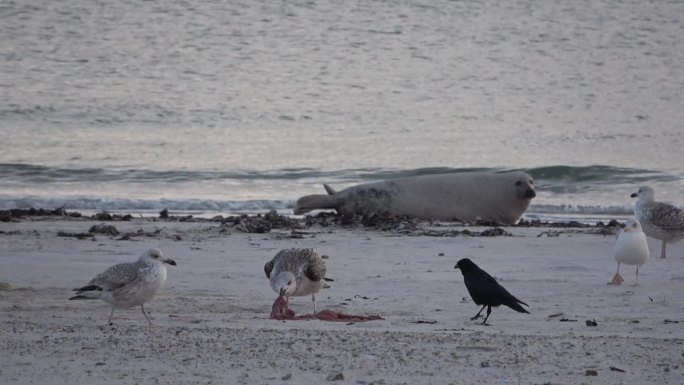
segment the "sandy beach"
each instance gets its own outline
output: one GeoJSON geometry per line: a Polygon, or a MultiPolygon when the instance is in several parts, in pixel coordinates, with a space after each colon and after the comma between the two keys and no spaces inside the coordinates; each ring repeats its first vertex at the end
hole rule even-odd
{"type": "MultiPolygon", "coordinates": [[[[0,280],[14,287],[0,291],[0,382],[7,384],[315,384],[331,382],[350,384],[583,384],[680,384],[684,371],[684,243],[668,246],[668,259],[658,259],[659,242],[649,238],[651,258],[640,270],[639,287],[633,287],[634,267],[622,266],[623,286],[607,286],[617,267],[611,255],[615,228],[504,227],[502,236],[480,236],[501,233],[489,227],[464,227],[458,224],[420,222],[386,231],[361,226],[319,225],[289,229],[277,228],[265,233],[246,233],[235,224],[206,221],[189,222],[144,218],[107,222],[85,218],[63,218],[33,216],[0,223],[0,280]],[[385,320],[349,324],[319,321],[278,321],[267,319],[275,298],[262,267],[280,248],[312,247],[327,256],[328,276],[335,280],[317,296],[319,308],[361,315],[380,314],[385,320]],[[72,288],[80,286],[112,264],[132,261],[149,247],[158,247],[179,264],[169,268],[167,286],[146,307],[156,326],[149,327],[139,309],[117,310],[113,327],[106,324],[110,306],[101,301],[67,301],[72,288]],[[471,258],[516,296],[528,303],[531,314],[520,314],[506,308],[494,308],[487,327],[469,319],[480,309],[469,297],[455,263],[462,257],[471,258]],[[113,225],[119,234],[88,233],[93,225],[113,225]]],[[[299,315],[312,311],[310,297],[294,298],[291,306],[299,315]]]]}

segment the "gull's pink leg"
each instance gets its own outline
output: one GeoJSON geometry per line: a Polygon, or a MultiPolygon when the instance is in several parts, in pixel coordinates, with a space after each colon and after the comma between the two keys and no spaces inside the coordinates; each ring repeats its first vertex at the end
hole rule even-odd
{"type": "Polygon", "coordinates": [[[624,278],[619,274],[620,262],[618,262],[617,272],[616,273],[611,282],[607,283],[610,285],[620,285],[624,282],[624,278]]]}

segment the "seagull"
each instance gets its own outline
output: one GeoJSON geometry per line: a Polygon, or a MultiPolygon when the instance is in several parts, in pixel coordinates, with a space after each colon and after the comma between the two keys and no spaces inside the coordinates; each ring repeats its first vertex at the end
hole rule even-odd
{"type": "Polygon", "coordinates": [[[482,311],[487,307],[487,314],[481,325],[488,325],[486,322],[490,315],[492,306],[506,305],[512,309],[522,313],[530,313],[519,304],[528,305],[511,294],[490,275],[479,267],[468,258],[459,260],[455,268],[460,269],[464,277],[464,282],[471,297],[477,305],[483,305],[480,310],[471,320],[479,318],[482,311]]]}
{"type": "Polygon", "coordinates": [[[325,285],[325,280],[326,268],[322,258],[315,250],[308,248],[303,249],[297,248],[284,249],[277,253],[272,260],[265,264],[264,270],[272,288],[278,294],[279,298],[284,298],[286,308],[290,296],[305,296],[311,294],[313,304],[314,314],[316,314],[316,301],[315,294],[325,285]]]}
{"type": "Polygon", "coordinates": [[[636,280],[634,286],[638,286],[638,279],[639,267],[645,263],[649,257],[649,252],[645,235],[642,231],[639,223],[635,218],[630,218],[627,222],[625,228],[621,230],[613,246],[612,253],[615,259],[618,263],[617,267],[617,271],[613,279],[609,284],[616,285],[620,285],[624,280],[619,272],[620,264],[623,263],[629,265],[636,265],[636,280]]]}
{"type": "Polygon", "coordinates": [[[684,211],[681,209],[670,204],[655,201],[655,194],[653,189],[647,186],[643,186],[635,193],[631,194],[631,198],[638,198],[634,206],[634,210],[635,216],[640,223],[644,233],[651,237],[662,241],[661,250],[661,258],[666,258],[666,243],[675,243],[684,238],[684,211]]]}
{"type": "Polygon", "coordinates": [[[85,286],[73,290],[78,293],[68,300],[76,300],[99,299],[109,303],[112,307],[108,322],[111,326],[115,308],[127,309],[139,306],[151,326],[152,322],[145,311],[144,304],[151,299],[164,286],[167,276],[165,264],[176,266],[176,262],[171,259],[164,258],[160,249],[149,249],[141,254],[137,262],[116,264],[112,266],[94,278],[85,286]]]}

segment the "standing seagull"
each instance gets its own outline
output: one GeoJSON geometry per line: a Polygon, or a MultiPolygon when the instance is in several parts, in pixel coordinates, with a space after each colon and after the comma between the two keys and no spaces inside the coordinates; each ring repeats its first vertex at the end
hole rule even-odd
{"type": "Polygon", "coordinates": [[[634,206],[634,212],[637,219],[640,223],[644,233],[649,236],[662,241],[661,252],[661,258],[666,258],[666,243],[675,243],[684,238],[684,211],[681,209],[670,204],[655,201],[655,194],[653,189],[647,186],[643,186],[635,193],[631,194],[632,198],[638,198],[634,206]]]}
{"type": "Polygon", "coordinates": [[[516,311],[530,314],[520,304],[528,305],[511,294],[490,275],[479,267],[468,258],[459,260],[455,268],[460,269],[464,277],[464,282],[471,297],[477,305],[482,305],[480,311],[470,320],[474,320],[480,317],[480,313],[487,307],[487,314],[482,324],[487,326],[486,322],[491,312],[491,307],[495,306],[505,305],[516,311]]]}
{"type": "Polygon", "coordinates": [[[623,263],[629,265],[636,265],[636,280],[634,286],[638,286],[638,277],[639,267],[645,263],[649,257],[649,252],[645,235],[642,231],[639,222],[631,217],[627,222],[625,228],[621,230],[614,244],[612,251],[614,258],[618,262],[617,271],[613,279],[609,284],[620,285],[625,280],[619,273],[620,264],[623,263]]]}
{"type": "Polygon", "coordinates": [[[326,268],[322,259],[318,253],[312,249],[305,249],[294,248],[290,249],[284,249],[277,253],[273,259],[264,265],[264,271],[269,279],[272,289],[281,297],[285,299],[285,305],[286,307],[290,296],[305,296],[311,294],[314,310],[314,314],[316,314],[316,303],[315,294],[324,286],[325,280],[326,268]]]}
{"type": "Polygon", "coordinates": [[[91,280],[88,285],[74,290],[79,293],[68,300],[100,299],[112,305],[111,311],[108,322],[112,325],[112,317],[116,308],[126,309],[138,306],[151,326],[152,322],[146,313],[143,304],[152,299],[155,294],[164,286],[167,276],[165,264],[176,265],[175,260],[164,258],[160,249],[149,249],[141,254],[137,262],[116,264],[112,266],[91,280]]]}

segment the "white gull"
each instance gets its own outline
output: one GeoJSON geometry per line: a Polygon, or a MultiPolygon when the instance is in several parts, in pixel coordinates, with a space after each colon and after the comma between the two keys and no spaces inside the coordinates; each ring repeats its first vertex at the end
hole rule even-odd
{"type": "Polygon", "coordinates": [[[634,286],[638,286],[638,281],[639,267],[645,263],[649,257],[649,252],[645,235],[642,231],[639,223],[636,219],[630,218],[627,222],[624,228],[620,232],[613,246],[612,253],[616,261],[618,262],[616,274],[610,284],[620,285],[624,280],[619,271],[621,262],[627,265],[636,265],[636,280],[634,286]]]}
{"type": "Polygon", "coordinates": [[[141,254],[137,262],[116,264],[110,267],[94,278],[86,286],[73,290],[79,292],[68,300],[100,299],[113,306],[107,323],[111,324],[114,310],[118,308],[127,309],[139,306],[151,326],[152,322],[145,311],[144,304],[153,298],[156,293],[164,286],[167,276],[165,264],[177,265],[172,259],[164,258],[160,249],[149,249],[141,254]]]}

